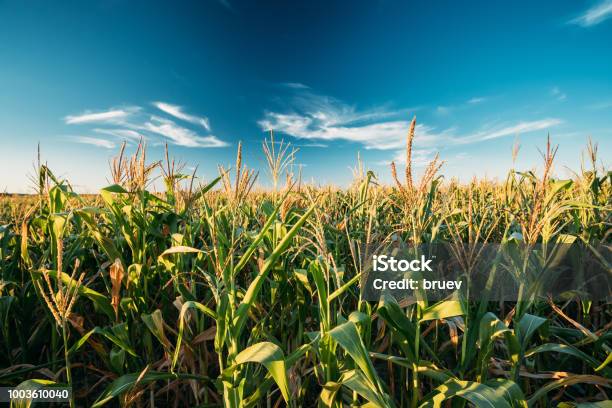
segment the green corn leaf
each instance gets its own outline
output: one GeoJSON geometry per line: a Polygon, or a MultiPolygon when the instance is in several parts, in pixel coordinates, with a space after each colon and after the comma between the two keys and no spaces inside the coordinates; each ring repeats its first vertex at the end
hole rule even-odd
{"type": "Polygon", "coordinates": [[[169,350],[171,344],[165,334],[164,327],[164,319],[163,321],[162,313],[160,309],[156,309],[153,313],[149,314],[145,314],[141,315],[141,318],[147,327],[159,341],[163,345],[166,350],[169,350]]]}
{"type": "Polygon", "coordinates": [[[247,318],[250,307],[256,298],[268,273],[276,263],[276,261],[289,245],[302,226],[315,209],[315,205],[312,205],[300,218],[288,232],[274,250],[272,254],[266,259],[263,266],[256,277],[252,281],[247,290],[242,301],[237,309],[234,323],[235,329],[235,336],[238,337],[242,331],[247,318]]]}
{"type": "Polygon", "coordinates": [[[123,375],[112,382],[98,398],[92,406],[92,408],[97,408],[103,406],[115,398],[132,389],[136,386],[143,386],[155,381],[185,379],[193,379],[208,382],[211,380],[205,376],[178,373],[158,372],[149,371],[147,372],[134,373],[123,375]]]}
{"type": "Polygon", "coordinates": [[[303,269],[299,269],[297,268],[293,270],[295,278],[304,286],[311,296],[313,292],[312,289],[308,280],[307,270],[303,269]]]}
{"type": "Polygon", "coordinates": [[[82,336],[69,350],[69,354],[72,354],[81,348],[86,342],[93,334],[97,334],[101,335],[109,340],[117,346],[126,351],[126,352],[134,357],[138,357],[135,350],[120,337],[110,332],[109,330],[98,327],[94,328],[82,336]]]}
{"type": "Polygon", "coordinates": [[[87,207],[75,211],[89,228],[96,242],[102,249],[110,260],[120,259],[125,266],[121,253],[115,245],[112,239],[101,232],[100,229],[99,224],[94,217],[93,214],[101,213],[99,208],[87,207]]]}
{"type": "Polygon", "coordinates": [[[391,408],[395,406],[390,398],[385,394],[379,391],[375,385],[371,383],[365,375],[359,370],[351,370],[343,373],[340,379],[341,384],[357,393],[368,401],[373,407],[380,408],[391,408]]]}
{"type": "Polygon", "coordinates": [[[328,297],[328,285],[320,260],[316,259],[311,261],[307,271],[313,278],[317,292],[317,297],[319,305],[319,309],[320,319],[324,330],[329,330],[330,320],[330,303],[328,297]]]}
{"type": "Polygon", "coordinates": [[[367,314],[362,312],[357,311],[353,311],[349,316],[348,320],[356,324],[357,325],[362,325],[364,324],[369,325],[371,321],[371,317],[367,314]]]}
{"type": "Polygon", "coordinates": [[[599,362],[595,359],[577,348],[573,346],[555,343],[545,343],[529,350],[525,352],[524,357],[528,358],[533,356],[539,353],[552,352],[560,353],[570,355],[588,363],[590,365],[595,369],[597,369],[599,362]]]}
{"type": "MultiPolygon", "coordinates": [[[[171,370],[175,370],[174,369],[178,360],[182,340],[184,335],[185,315],[188,310],[193,308],[201,311],[207,315],[217,321],[217,314],[209,308],[202,304],[198,302],[194,301],[188,301],[182,305],[179,317],[179,330],[175,347],[175,349],[172,361],[171,370]]],[[[219,322],[217,325],[217,330],[219,330],[219,322]]]]}
{"type": "Polygon", "coordinates": [[[476,382],[456,380],[452,379],[442,384],[432,391],[431,396],[425,398],[426,400],[419,407],[424,408],[433,407],[437,408],[442,407],[442,403],[447,400],[453,398],[461,398],[471,403],[477,408],[512,408],[505,398],[506,391],[502,388],[495,389],[486,385],[476,382]]]}
{"type": "Polygon", "coordinates": [[[437,303],[424,309],[422,313],[421,322],[425,321],[432,320],[442,319],[455,316],[460,316],[465,314],[464,306],[462,301],[456,300],[446,300],[437,303]]]}
{"type": "Polygon", "coordinates": [[[105,187],[100,190],[100,195],[108,206],[113,206],[115,203],[115,199],[114,194],[125,194],[130,193],[121,186],[117,184],[113,184],[113,185],[105,187]]]}
{"type": "Polygon", "coordinates": [[[525,314],[519,321],[519,340],[521,345],[524,350],[534,333],[547,322],[547,319],[537,316],[529,314],[525,314]]]}
{"type": "Polygon", "coordinates": [[[244,267],[250,259],[262,240],[263,240],[269,229],[276,220],[276,217],[286,197],[290,193],[287,191],[274,210],[269,216],[264,225],[259,233],[249,246],[238,262],[233,269],[234,274],[239,273],[244,267]]]}
{"type": "MultiPolygon", "coordinates": [[[[377,312],[389,326],[395,330],[394,334],[397,336],[399,335],[403,342],[398,342],[405,356],[414,362],[417,362],[411,347],[407,347],[407,342],[412,341],[416,335],[416,329],[415,324],[406,316],[393,296],[385,292],[381,297],[378,307],[377,312]]],[[[436,354],[421,336],[421,344],[425,350],[436,363],[439,360],[436,354]]]]}
{"type": "Polygon", "coordinates": [[[125,362],[125,350],[121,349],[117,349],[113,347],[110,352],[109,357],[110,364],[115,373],[123,374],[123,369],[125,362]]]}
{"type": "MultiPolygon", "coordinates": [[[[439,368],[433,363],[423,360],[419,360],[417,367],[418,373],[433,379],[438,382],[445,382],[454,377],[452,372],[448,370],[439,368]]],[[[414,367],[414,363],[411,359],[396,356],[373,352],[368,353],[373,359],[381,359],[400,366],[411,369],[414,367]]]]}
{"type": "Polygon", "coordinates": [[[508,351],[513,362],[518,361],[518,347],[516,344],[516,338],[513,332],[509,329],[505,323],[492,313],[488,312],[480,320],[478,336],[479,350],[479,363],[481,375],[486,378],[488,368],[487,363],[489,360],[493,349],[493,345],[498,336],[504,335],[508,344],[508,351]]]}
{"type": "MultiPolygon", "coordinates": [[[[269,372],[268,373],[264,381],[259,384],[252,395],[251,395],[243,401],[243,408],[250,408],[258,404],[275,381],[269,372]]],[[[314,344],[318,341],[318,336],[315,340],[308,344],[304,344],[285,358],[285,366],[288,370],[308,352],[312,350],[314,344]]]]}
{"type": "Polygon", "coordinates": [[[416,330],[413,322],[406,316],[393,296],[385,292],[382,296],[378,306],[377,312],[389,326],[399,333],[406,339],[413,339],[416,334],[416,330]]]}
{"type": "Polygon", "coordinates": [[[224,407],[233,408],[239,408],[243,405],[244,390],[246,382],[245,377],[238,382],[238,385],[234,385],[228,381],[222,381],[223,387],[223,397],[224,407]]]}
{"type": "Polygon", "coordinates": [[[548,393],[556,389],[576,384],[589,384],[610,387],[612,384],[612,380],[602,377],[594,375],[582,375],[572,374],[568,376],[548,383],[541,387],[529,398],[528,403],[529,407],[534,407],[541,398],[546,398],[548,393]]]}
{"type": "Polygon", "coordinates": [[[326,408],[333,408],[336,397],[342,385],[341,383],[329,381],[322,386],[322,390],[319,396],[319,401],[322,406],[326,408]]]}
{"type": "Polygon", "coordinates": [[[602,371],[606,366],[612,362],[612,353],[608,353],[607,357],[603,363],[596,368],[595,367],[595,371],[602,371]]]}
{"type": "Polygon", "coordinates": [[[545,199],[545,207],[552,202],[559,193],[570,188],[574,182],[571,180],[557,180],[551,182],[549,188],[547,195],[545,199]]]}
{"type": "Polygon", "coordinates": [[[349,321],[336,327],[327,334],[341,346],[346,353],[349,354],[355,363],[363,372],[370,383],[375,386],[378,391],[381,389],[379,380],[368,353],[358,332],[355,323],[349,321]]]}
{"type": "Polygon", "coordinates": [[[68,214],[51,214],[50,218],[52,225],[53,239],[57,241],[63,239],[63,238],[68,220],[68,214]]]}
{"type": "Polygon", "coordinates": [[[65,204],[68,198],[68,194],[65,190],[65,186],[60,185],[56,185],[49,190],[48,195],[49,205],[49,209],[51,213],[59,213],[64,211],[65,204]]]}
{"type": "Polygon", "coordinates": [[[361,273],[358,273],[352,278],[348,281],[342,286],[334,291],[329,297],[329,301],[331,301],[337,297],[341,295],[357,282],[358,282],[361,276],[361,273]]]}
{"type": "Polygon", "coordinates": [[[486,350],[490,344],[494,341],[494,339],[507,332],[512,331],[499,318],[492,313],[488,311],[482,318],[480,322],[479,339],[480,348],[483,350],[486,350]]]}
{"type": "Polygon", "coordinates": [[[245,349],[238,354],[235,359],[236,365],[250,362],[262,364],[269,372],[277,384],[286,402],[290,401],[289,388],[283,351],[276,344],[269,342],[261,342],[250,346],[245,349]]]}
{"type": "Polygon", "coordinates": [[[513,408],[526,408],[528,407],[526,399],[523,392],[519,386],[513,381],[501,378],[491,379],[492,380],[487,381],[486,385],[491,387],[498,391],[502,391],[505,399],[513,408]]]}
{"type": "Polygon", "coordinates": [[[194,195],[192,199],[194,201],[199,199],[200,198],[209,191],[221,180],[221,176],[219,176],[206,185],[199,189],[194,195]]]}

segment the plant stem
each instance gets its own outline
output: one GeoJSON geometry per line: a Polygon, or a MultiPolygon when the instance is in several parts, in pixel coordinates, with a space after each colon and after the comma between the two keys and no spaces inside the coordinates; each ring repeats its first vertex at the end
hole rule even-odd
{"type": "MultiPolygon", "coordinates": [[[[66,375],[68,385],[72,390],[72,381],[71,366],[69,356],[69,351],[68,346],[66,320],[62,318],[62,331],[64,347],[64,355],[65,359],[66,375]]],[[[74,408],[74,397],[71,391],[70,406],[72,408],[74,408]]]]}
{"type": "MultiPolygon", "coordinates": [[[[415,357],[415,361],[413,365],[412,389],[413,393],[412,397],[411,406],[412,408],[416,408],[418,404],[419,400],[419,379],[418,375],[419,359],[420,337],[420,325],[417,320],[414,347],[415,357]]],[[[418,320],[421,316],[418,304],[416,314],[418,320]]]]}

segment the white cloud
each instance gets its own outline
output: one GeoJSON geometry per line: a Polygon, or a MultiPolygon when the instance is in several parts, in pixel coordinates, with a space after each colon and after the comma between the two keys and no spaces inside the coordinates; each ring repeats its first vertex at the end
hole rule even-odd
{"type": "MultiPolygon", "coordinates": [[[[446,146],[453,146],[471,144],[513,135],[526,134],[540,130],[544,130],[562,123],[560,119],[545,119],[534,121],[525,121],[515,124],[477,132],[467,136],[454,136],[451,129],[439,134],[424,133],[429,137],[429,145],[433,148],[413,148],[412,155],[412,163],[417,167],[427,165],[434,157],[439,148],[446,146]]],[[[392,160],[400,164],[406,164],[406,153],[403,145],[396,150],[392,160]]],[[[418,125],[415,131],[414,146],[423,145],[423,141],[419,139],[418,125]]],[[[459,153],[453,158],[456,160],[462,160],[470,157],[465,153],[459,153]]],[[[391,161],[384,161],[378,164],[389,164],[391,161]]]]}
{"type": "Polygon", "coordinates": [[[564,101],[567,97],[567,95],[563,92],[561,90],[558,86],[556,86],[551,89],[551,95],[556,99],[559,101],[564,101]]]}
{"type": "MultiPolygon", "coordinates": [[[[258,124],[262,130],[274,130],[296,138],[317,141],[329,141],[338,140],[359,143],[367,149],[394,150],[393,159],[397,162],[405,162],[405,144],[410,122],[406,111],[389,110],[381,108],[360,111],[333,98],[306,92],[292,100],[289,112],[266,112],[258,124]]],[[[432,159],[435,151],[448,146],[455,146],[476,143],[494,139],[548,129],[562,123],[561,119],[551,118],[523,121],[494,125],[485,125],[475,132],[459,134],[455,128],[440,130],[423,123],[418,123],[415,129],[413,160],[416,165],[424,165],[432,159]]]]}
{"type": "Polygon", "coordinates": [[[514,135],[525,134],[540,130],[545,130],[563,123],[560,119],[552,118],[532,121],[523,121],[516,124],[504,126],[494,130],[480,131],[468,136],[453,138],[454,142],[458,144],[464,144],[473,143],[514,135]]]}
{"type": "Polygon", "coordinates": [[[305,116],[298,114],[285,114],[269,112],[259,123],[262,130],[272,129],[300,139],[321,140],[344,140],[363,144],[368,149],[380,149],[384,150],[396,148],[402,144],[405,137],[408,121],[390,121],[359,126],[346,126],[341,123],[338,118],[332,118],[324,113],[320,112],[305,116]]]}
{"type": "Polygon", "coordinates": [[[184,112],[181,106],[174,105],[162,102],[155,102],[152,104],[162,111],[176,118],[195,124],[200,125],[208,131],[210,131],[210,126],[209,119],[205,117],[200,117],[193,115],[188,114],[184,112]]]}
{"type": "MultiPolygon", "coordinates": [[[[377,108],[360,111],[331,97],[316,95],[310,92],[304,92],[290,102],[290,112],[266,112],[264,116],[258,123],[262,130],[272,129],[296,138],[322,141],[343,140],[361,144],[367,149],[391,150],[404,148],[407,131],[409,127],[409,118],[405,111],[377,108]]],[[[506,136],[546,129],[562,123],[559,119],[548,118],[540,120],[526,121],[493,127],[489,126],[480,131],[466,135],[457,135],[455,129],[437,130],[423,123],[416,124],[414,144],[417,148],[439,147],[480,142],[506,136]]],[[[439,106],[438,110],[448,108],[439,106]]]]}
{"type": "MultiPolygon", "coordinates": [[[[159,116],[137,106],[133,106],[125,109],[116,109],[99,112],[92,112],[88,111],[84,114],[64,117],[68,125],[81,124],[97,124],[95,128],[89,130],[101,135],[110,136],[116,139],[138,142],[142,139],[148,140],[155,144],[167,142],[180,146],[202,148],[227,146],[229,144],[210,134],[202,135],[195,130],[178,124],[174,120],[159,116]]],[[[203,127],[207,130],[211,129],[207,118],[190,115],[184,112],[182,107],[161,102],[155,102],[154,106],[175,118],[203,127]]],[[[109,148],[114,147],[115,143],[107,138],[78,137],[73,139],[78,142],[109,148]]]]}
{"type": "Polygon", "coordinates": [[[132,113],[133,109],[115,109],[99,112],[92,112],[88,111],[82,114],[78,115],[70,115],[65,117],[64,120],[66,124],[100,123],[104,122],[117,123],[121,123],[125,119],[132,113]]]}
{"type": "Polygon", "coordinates": [[[298,82],[284,82],[286,83],[281,83],[282,86],[293,89],[308,89],[310,88],[306,85],[298,82]]]}
{"type": "Polygon", "coordinates": [[[142,129],[162,136],[168,139],[177,145],[188,147],[223,147],[228,145],[224,141],[219,140],[215,135],[201,136],[191,130],[178,125],[173,121],[163,118],[155,116],[151,116],[150,121],[148,121],[142,125],[142,129]]]}
{"type": "Polygon", "coordinates": [[[582,26],[583,27],[588,27],[596,25],[612,17],[612,0],[605,0],[590,8],[583,13],[577,17],[571,20],[570,23],[582,26]]]}
{"type": "Polygon", "coordinates": [[[363,144],[366,149],[379,149],[383,150],[397,148],[403,143],[409,120],[399,120],[401,116],[406,117],[405,111],[390,110],[380,107],[359,111],[355,107],[347,105],[332,97],[320,95],[307,91],[295,96],[291,101],[292,111],[284,113],[267,111],[264,116],[258,123],[263,131],[271,129],[297,138],[322,141],[341,140],[349,141],[363,144]]]}
{"type": "Polygon", "coordinates": [[[487,98],[483,97],[473,97],[466,102],[469,104],[477,104],[485,102],[487,98]]]}
{"type": "Polygon", "coordinates": [[[114,129],[96,128],[92,130],[97,133],[102,134],[108,135],[116,137],[120,139],[124,139],[136,141],[140,141],[142,139],[146,139],[146,137],[141,133],[134,130],[117,128],[118,129],[114,129]]]}
{"type": "Polygon", "coordinates": [[[93,146],[100,147],[108,149],[112,149],[116,147],[115,143],[111,141],[105,139],[89,137],[85,136],[77,136],[72,138],[78,143],[93,145],[93,146]]]}

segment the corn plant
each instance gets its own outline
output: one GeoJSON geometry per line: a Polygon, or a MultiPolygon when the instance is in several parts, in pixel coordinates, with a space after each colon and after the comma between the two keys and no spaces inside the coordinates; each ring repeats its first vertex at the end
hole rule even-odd
{"type": "MultiPolygon", "coordinates": [[[[259,173],[246,165],[239,145],[235,163],[204,181],[172,157],[167,146],[161,161],[149,161],[146,146],[123,146],[110,164],[110,183],[94,195],[78,195],[68,181],[55,176],[39,156],[32,179],[35,194],[28,196],[0,196],[0,385],[25,388],[70,385],[73,390],[72,406],[267,407],[418,407],[465,406],[488,407],[609,406],[611,363],[609,302],[592,299],[575,289],[555,298],[542,296],[554,265],[580,247],[606,271],[610,271],[612,173],[599,162],[597,145],[589,140],[583,165],[570,179],[558,179],[555,174],[556,147],[549,141],[542,152],[543,171],[510,169],[504,181],[474,180],[464,183],[442,177],[443,163],[437,156],[421,170],[411,160],[417,120],[412,121],[406,138],[406,169],[391,164],[391,185],[387,185],[358,158],[353,182],[344,188],[303,183],[297,170],[297,149],[271,135],[262,148],[272,188],[259,185],[259,173]],[[433,300],[422,290],[409,299],[397,299],[385,292],[378,301],[367,301],[359,289],[373,254],[397,250],[417,257],[435,245],[446,248],[458,262],[461,275],[469,281],[484,262],[489,276],[481,292],[433,300]],[[494,300],[498,276],[509,275],[519,288],[515,301],[494,300]]],[[[575,258],[576,273],[585,273],[582,258],[575,258]]]]}

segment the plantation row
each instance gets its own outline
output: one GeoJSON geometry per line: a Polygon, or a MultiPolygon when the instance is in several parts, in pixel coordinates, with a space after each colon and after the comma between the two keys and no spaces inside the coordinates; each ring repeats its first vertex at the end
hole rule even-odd
{"type": "MultiPolygon", "coordinates": [[[[0,386],[40,387],[48,383],[69,384],[73,387],[73,406],[240,407],[401,407],[470,405],[481,407],[572,406],[590,401],[599,406],[610,406],[611,314],[609,303],[591,301],[572,291],[560,302],[523,292],[517,302],[492,302],[486,289],[472,302],[453,297],[436,303],[424,299],[399,301],[386,294],[378,303],[361,300],[358,282],[366,264],[381,247],[415,248],[421,244],[446,244],[460,251],[467,273],[478,257],[477,245],[489,242],[505,245],[568,244],[597,248],[610,245],[611,173],[597,168],[596,147],[588,144],[589,163],[570,180],[557,180],[551,175],[555,149],[547,146],[542,173],[510,171],[505,182],[474,181],[465,186],[439,177],[441,163],[435,158],[418,182],[413,179],[410,161],[413,132],[407,148],[408,166],[401,177],[393,164],[394,187],[379,185],[374,175],[357,165],[353,185],[343,190],[305,185],[291,172],[294,154],[285,144],[266,143],[264,147],[274,187],[266,193],[253,190],[257,175],[243,164],[240,151],[233,169],[220,168],[220,177],[205,185],[185,173],[168,157],[161,163],[146,163],[143,146],[130,158],[122,151],[111,165],[112,184],[95,197],[79,197],[66,180],[57,179],[45,165],[38,165],[36,196],[0,198],[0,386]],[[166,191],[158,195],[148,191],[149,182],[159,171],[166,191]]],[[[609,254],[596,253],[604,264],[609,254]]]]}

